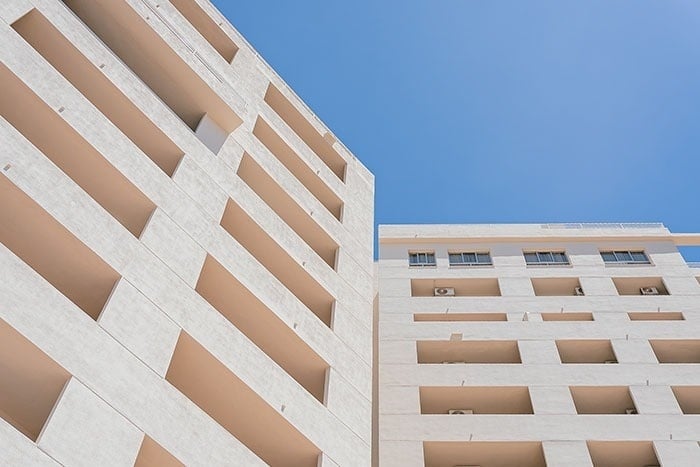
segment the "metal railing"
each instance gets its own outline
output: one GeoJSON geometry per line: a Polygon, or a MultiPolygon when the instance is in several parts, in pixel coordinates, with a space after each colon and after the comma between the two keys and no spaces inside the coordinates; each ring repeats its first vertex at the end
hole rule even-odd
{"type": "Polygon", "coordinates": [[[647,229],[664,228],[663,223],[547,223],[540,226],[545,229],[647,229]]]}
{"type": "Polygon", "coordinates": [[[696,262],[698,261],[694,262],[686,262],[687,266],[691,268],[700,268],[700,262],[696,262]]]}

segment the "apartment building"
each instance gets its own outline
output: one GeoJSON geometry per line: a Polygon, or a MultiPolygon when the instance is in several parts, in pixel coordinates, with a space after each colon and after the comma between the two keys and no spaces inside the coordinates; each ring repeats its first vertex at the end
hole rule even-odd
{"type": "Polygon", "coordinates": [[[380,225],[378,333],[378,437],[379,465],[408,467],[499,466],[700,466],[700,285],[700,269],[685,262],[676,247],[700,244],[700,235],[673,234],[661,224],[540,224],[536,225],[380,225]]]}
{"type": "Polygon", "coordinates": [[[336,138],[207,0],[5,0],[0,6],[0,128],[3,150],[0,158],[0,465],[275,466],[361,466],[370,464],[372,379],[371,372],[373,288],[373,176],[336,138]]]}

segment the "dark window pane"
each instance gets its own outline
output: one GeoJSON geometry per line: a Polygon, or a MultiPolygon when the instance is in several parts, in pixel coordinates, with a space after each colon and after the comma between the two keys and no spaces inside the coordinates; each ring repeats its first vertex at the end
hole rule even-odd
{"type": "Polygon", "coordinates": [[[616,262],[617,260],[615,254],[612,252],[601,252],[601,255],[605,263],[606,262],[616,262]]]}
{"type": "Polygon", "coordinates": [[[553,261],[553,257],[551,253],[549,252],[540,252],[539,254],[538,252],[540,262],[547,263],[552,263],[553,261]]]}
{"type": "Polygon", "coordinates": [[[649,262],[647,257],[644,252],[631,252],[632,259],[636,262],[640,262],[645,263],[649,262]]]}
{"type": "Polygon", "coordinates": [[[425,256],[425,263],[428,264],[435,264],[435,254],[433,253],[426,253],[425,256]]]}
{"type": "Polygon", "coordinates": [[[411,253],[410,255],[409,253],[409,263],[413,265],[418,263],[418,255],[416,254],[411,253]]]}
{"type": "Polygon", "coordinates": [[[459,253],[449,253],[449,260],[450,264],[457,264],[462,262],[462,255],[459,253]]]}
{"type": "Polygon", "coordinates": [[[632,257],[629,252],[625,251],[616,251],[615,254],[619,262],[628,262],[632,261],[632,257]]]}
{"type": "Polygon", "coordinates": [[[465,262],[469,264],[473,264],[476,263],[476,254],[474,253],[463,253],[463,257],[465,262]]]}
{"type": "Polygon", "coordinates": [[[478,253],[477,255],[478,263],[481,264],[491,264],[491,260],[490,255],[489,253],[478,253]]]}
{"type": "Polygon", "coordinates": [[[568,263],[567,257],[566,257],[565,253],[557,252],[558,253],[553,253],[553,258],[555,263],[559,263],[566,264],[568,263]]]}
{"type": "Polygon", "coordinates": [[[525,259],[527,264],[536,264],[539,262],[538,257],[536,253],[524,253],[525,259]]]}

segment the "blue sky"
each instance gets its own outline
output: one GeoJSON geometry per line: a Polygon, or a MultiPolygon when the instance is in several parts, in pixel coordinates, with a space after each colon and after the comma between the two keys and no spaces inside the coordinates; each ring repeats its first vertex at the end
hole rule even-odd
{"type": "MultiPolygon", "coordinates": [[[[311,108],[376,176],[376,223],[631,222],[661,221],[675,232],[700,232],[700,53],[700,1],[682,1],[521,1],[429,0],[421,1],[239,1],[213,0],[215,4],[311,108]]],[[[689,256],[700,261],[700,251],[691,251],[689,256]]]]}

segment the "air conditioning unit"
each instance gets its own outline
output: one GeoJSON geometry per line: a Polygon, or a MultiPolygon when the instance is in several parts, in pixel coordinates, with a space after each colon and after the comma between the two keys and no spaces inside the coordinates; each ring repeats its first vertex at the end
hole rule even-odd
{"type": "Polygon", "coordinates": [[[455,296],[455,289],[452,287],[438,287],[434,288],[434,296],[455,296]]]}
{"type": "Polygon", "coordinates": [[[641,286],[640,291],[642,295],[659,295],[658,289],[655,287],[642,287],[641,286]]]}
{"type": "Polygon", "coordinates": [[[582,287],[578,286],[574,288],[574,295],[577,296],[583,296],[585,295],[583,290],[582,287]]]}
{"type": "Polygon", "coordinates": [[[454,415],[469,415],[474,413],[472,409],[449,409],[447,414],[454,415]]]}
{"type": "Polygon", "coordinates": [[[624,410],[627,415],[631,415],[636,414],[638,413],[636,409],[637,408],[628,408],[624,410]]]}
{"type": "Polygon", "coordinates": [[[605,359],[604,364],[614,364],[619,363],[615,360],[606,360],[605,359]]]}

